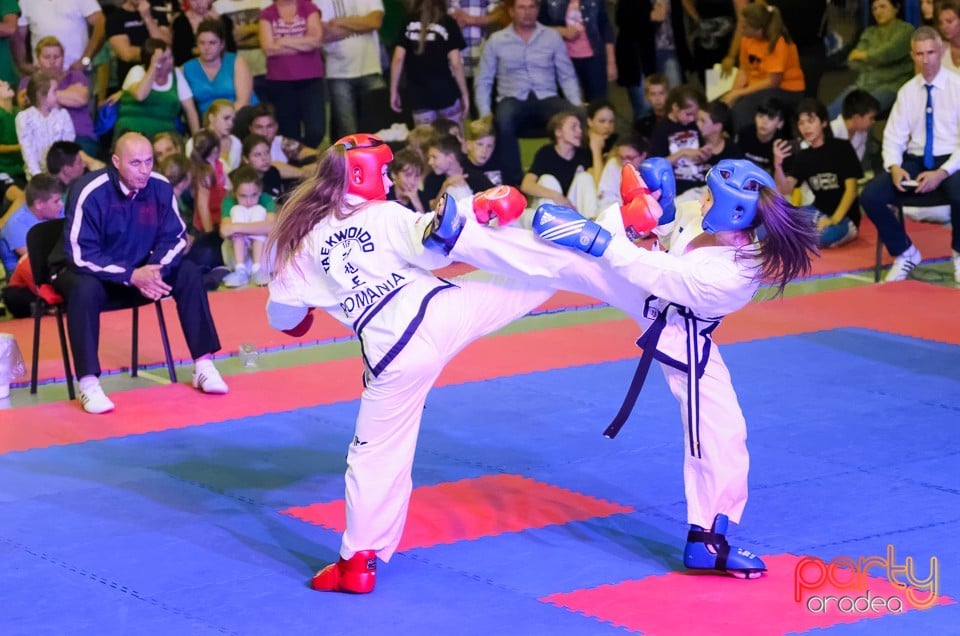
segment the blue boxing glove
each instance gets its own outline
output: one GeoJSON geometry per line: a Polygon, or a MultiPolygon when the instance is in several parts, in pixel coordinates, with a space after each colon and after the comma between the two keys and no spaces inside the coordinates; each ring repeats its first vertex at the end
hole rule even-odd
{"type": "MultiPolygon", "coordinates": [[[[639,170],[640,176],[651,192],[660,191],[659,203],[663,213],[659,220],[659,225],[664,225],[675,220],[676,214],[675,200],[676,196],[676,186],[672,165],[664,157],[651,157],[642,162],[639,170]]],[[[629,202],[624,198],[624,204],[629,202]]]]}
{"type": "Polygon", "coordinates": [[[564,206],[553,204],[541,204],[535,212],[532,223],[532,228],[535,234],[543,240],[579,250],[596,257],[602,256],[611,239],[611,233],[595,222],[585,218],[574,209],[564,206]]]}

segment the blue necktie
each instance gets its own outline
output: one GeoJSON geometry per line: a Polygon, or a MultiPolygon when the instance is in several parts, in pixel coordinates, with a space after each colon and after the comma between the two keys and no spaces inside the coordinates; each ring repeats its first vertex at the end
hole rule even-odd
{"type": "Polygon", "coordinates": [[[930,170],[934,168],[934,154],[933,150],[934,140],[934,121],[933,114],[932,93],[933,85],[926,84],[927,95],[926,108],[926,135],[924,149],[924,157],[923,164],[925,169],[930,170]]]}

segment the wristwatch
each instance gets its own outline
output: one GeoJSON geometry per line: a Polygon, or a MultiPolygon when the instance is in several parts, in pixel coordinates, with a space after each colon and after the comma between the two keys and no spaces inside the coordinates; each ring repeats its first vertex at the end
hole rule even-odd
{"type": "Polygon", "coordinates": [[[82,65],[86,68],[90,68],[91,64],[91,58],[88,56],[84,55],[80,60],[82,65]]]}

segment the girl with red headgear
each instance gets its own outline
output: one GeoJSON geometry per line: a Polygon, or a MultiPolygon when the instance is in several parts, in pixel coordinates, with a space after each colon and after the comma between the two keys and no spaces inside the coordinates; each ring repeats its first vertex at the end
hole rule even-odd
{"type": "MultiPolygon", "coordinates": [[[[361,342],[365,384],[354,435],[347,454],[346,491],[346,525],[338,561],[316,573],[311,584],[316,590],[367,593],[374,589],[377,559],[389,561],[400,541],[412,488],[412,464],[425,398],[447,361],[472,340],[490,333],[529,312],[553,294],[542,286],[484,274],[450,281],[439,278],[430,272],[451,263],[447,255],[424,251],[421,240],[433,216],[416,214],[385,196],[391,186],[387,167],[393,156],[389,146],[373,135],[357,134],[340,139],[321,156],[312,175],[301,184],[282,207],[264,253],[274,253],[274,266],[267,311],[271,325],[295,336],[303,335],[312,323],[312,308],[321,308],[355,332],[361,342]]],[[[494,217],[506,224],[521,214],[527,201],[514,188],[498,187],[464,201],[482,222],[494,217]]]]}

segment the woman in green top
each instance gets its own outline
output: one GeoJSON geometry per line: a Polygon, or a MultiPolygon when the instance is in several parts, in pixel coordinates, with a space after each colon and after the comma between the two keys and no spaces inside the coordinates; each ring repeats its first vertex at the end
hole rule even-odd
{"type": "Polygon", "coordinates": [[[128,131],[137,131],[149,138],[160,132],[176,130],[178,120],[182,109],[191,134],[199,129],[199,120],[191,90],[180,70],[173,67],[173,55],[165,41],[149,38],[141,48],[141,64],[132,68],[125,79],[119,99],[119,111],[114,134],[118,137],[128,131]]]}
{"type": "Polygon", "coordinates": [[[827,109],[832,120],[842,113],[842,103],[847,94],[856,89],[863,89],[880,101],[882,114],[889,111],[901,86],[915,74],[910,41],[915,27],[898,17],[902,7],[900,0],[872,0],[871,8],[876,24],[868,27],[863,31],[857,44],[848,56],[848,67],[859,72],[855,83],[844,90],[827,109]]]}

